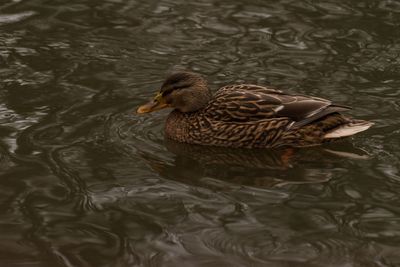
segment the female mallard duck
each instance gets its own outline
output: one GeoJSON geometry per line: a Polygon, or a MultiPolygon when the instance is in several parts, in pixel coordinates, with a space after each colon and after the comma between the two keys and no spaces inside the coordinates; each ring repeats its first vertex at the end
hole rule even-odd
{"type": "Polygon", "coordinates": [[[166,137],[181,142],[193,144],[232,147],[257,148],[264,148],[284,146],[294,146],[299,147],[316,145],[329,141],[352,135],[367,129],[374,123],[362,120],[356,120],[339,113],[349,110],[347,106],[337,105],[328,100],[320,98],[301,95],[291,95],[281,91],[260,86],[247,84],[226,86],[221,88],[212,96],[206,80],[197,74],[189,72],[181,72],[170,75],[162,85],[160,90],[150,102],[138,108],[137,113],[146,113],[169,107],[173,108],[166,121],[165,130],[166,137]]]}

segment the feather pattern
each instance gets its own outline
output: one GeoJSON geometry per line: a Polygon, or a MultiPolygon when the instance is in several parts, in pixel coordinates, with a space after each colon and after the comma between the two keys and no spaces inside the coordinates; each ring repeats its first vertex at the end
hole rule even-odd
{"type": "Polygon", "coordinates": [[[167,137],[182,142],[203,145],[255,148],[260,148],[286,146],[308,146],[320,144],[326,141],[324,135],[331,138],[332,134],[326,135],[335,128],[351,123],[352,119],[346,117],[338,113],[350,109],[349,107],[334,104],[330,101],[320,98],[301,95],[291,95],[275,89],[254,85],[243,84],[226,86],[219,89],[205,108],[193,113],[182,113],[174,110],[167,119],[166,130],[167,137]]]}
{"type": "Polygon", "coordinates": [[[344,106],[334,105],[331,101],[320,98],[312,97],[301,95],[292,95],[286,94],[281,91],[260,86],[248,85],[238,85],[220,88],[213,99],[206,109],[209,114],[220,120],[227,121],[253,121],[262,119],[279,118],[285,117],[290,119],[295,122],[292,126],[297,127],[303,126],[322,117],[332,113],[349,110],[351,108],[344,106]]]}
{"type": "Polygon", "coordinates": [[[160,90],[150,102],[138,108],[138,113],[146,113],[168,107],[175,109],[169,114],[165,126],[166,137],[180,142],[193,144],[231,147],[260,148],[288,146],[312,146],[361,132],[369,128],[373,123],[366,121],[356,120],[341,113],[350,109],[350,107],[335,104],[328,100],[321,98],[297,94],[289,94],[279,90],[262,86],[249,84],[231,85],[222,87],[213,96],[210,91],[206,80],[200,75],[189,72],[179,72],[169,76],[162,85],[160,90]]]}

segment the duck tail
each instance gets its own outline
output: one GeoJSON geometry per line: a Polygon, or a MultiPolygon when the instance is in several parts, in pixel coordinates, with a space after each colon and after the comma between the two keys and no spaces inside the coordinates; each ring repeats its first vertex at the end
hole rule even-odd
{"type": "Polygon", "coordinates": [[[324,139],[333,139],[345,137],[353,135],[366,130],[375,124],[372,122],[361,120],[353,120],[345,124],[343,124],[331,130],[324,135],[324,139]]]}

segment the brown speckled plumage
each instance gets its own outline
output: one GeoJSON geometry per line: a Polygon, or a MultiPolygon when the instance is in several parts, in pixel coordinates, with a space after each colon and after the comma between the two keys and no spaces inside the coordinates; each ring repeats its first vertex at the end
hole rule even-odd
{"type": "Polygon", "coordinates": [[[151,112],[154,106],[171,107],[175,108],[167,118],[165,129],[166,137],[181,142],[193,144],[232,147],[259,148],[286,146],[313,146],[334,139],[350,135],[365,130],[370,127],[372,123],[347,117],[339,113],[351,108],[333,104],[331,101],[315,97],[287,94],[281,91],[256,85],[233,85],[222,87],[212,97],[205,80],[195,73],[183,72],[171,75],[164,83],[158,95],[151,103],[148,111],[144,106],[138,109],[139,113],[151,112]]]}

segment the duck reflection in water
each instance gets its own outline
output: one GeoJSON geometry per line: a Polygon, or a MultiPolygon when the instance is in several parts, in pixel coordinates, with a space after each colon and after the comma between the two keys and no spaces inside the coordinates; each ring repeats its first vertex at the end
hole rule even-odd
{"type": "Polygon", "coordinates": [[[153,169],[163,177],[185,183],[198,185],[222,183],[268,188],[290,184],[319,183],[328,181],[337,167],[338,159],[363,159],[368,158],[366,152],[353,146],[347,142],[341,146],[336,143],[335,150],[328,145],[320,147],[304,148],[284,148],[272,150],[268,149],[258,149],[254,150],[226,148],[185,144],[170,140],[165,138],[165,147],[174,154],[174,160],[172,164],[154,158],[154,155],[142,154],[153,169]]]}

